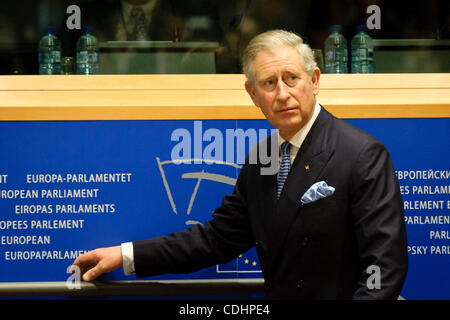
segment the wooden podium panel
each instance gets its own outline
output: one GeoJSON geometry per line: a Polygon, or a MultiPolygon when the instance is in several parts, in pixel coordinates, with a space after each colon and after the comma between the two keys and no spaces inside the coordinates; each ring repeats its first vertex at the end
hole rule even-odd
{"type": "MultiPolygon", "coordinates": [[[[0,120],[145,120],[192,119],[264,119],[262,113],[254,105],[244,89],[245,76],[236,74],[230,75],[102,75],[0,76],[0,120]]],[[[450,74],[347,74],[343,75],[325,74],[320,77],[321,88],[317,100],[337,117],[346,118],[441,118],[450,117],[450,74]]]]}

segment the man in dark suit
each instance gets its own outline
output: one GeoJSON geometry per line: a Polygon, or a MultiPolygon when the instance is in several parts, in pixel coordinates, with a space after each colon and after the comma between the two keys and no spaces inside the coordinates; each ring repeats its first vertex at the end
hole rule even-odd
{"type": "Polygon", "coordinates": [[[83,25],[93,26],[96,38],[101,42],[108,41],[118,41],[161,40],[168,41],[175,40],[177,29],[174,13],[169,1],[149,0],[104,0],[100,1],[92,1],[80,7],[83,14],[83,25]]]}
{"type": "MultiPolygon", "coordinates": [[[[202,42],[218,42],[220,46],[215,54],[216,58],[216,69],[218,73],[239,73],[235,45],[231,39],[238,36],[237,26],[231,25],[233,21],[240,20],[234,17],[234,11],[224,10],[224,7],[228,8],[228,3],[205,0],[186,1],[176,0],[94,0],[81,5],[82,19],[83,26],[93,26],[93,34],[99,42],[116,41],[159,41],[202,42]]],[[[62,33],[63,50],[70,56],[75,50],[76,41],[82,35],[80,30],[72,30],[62,33]]],[[[152,50],[165,50],[155,48],[152,50]]]]}
{"type": "MultiPolygon", "coordinates": [[[[407,273],[407,243],[400,190],[388,152],[383,145],[370,135],[333,116],[317,103],[316,98],[319,91],[320,70],[316,66],[311,50],[297,35],[281,30],[274,30],[259,35],[250,42],[244,53],[243,64],[247,79],[245,86],[255,105],[260,108],[270,123],[278,129],[278,135],[270,137],[281,145],[280,168],[277,174],[265,174],[261,163],[248,161],[242,168],[233,193],[225,197],[220,207],[214,211],[212,220],[166,236],[95,250],[79,257],[73,264],[80,266],[84,280],[92,280],[101,274],[123,266],[126,273],[134,272],[139,276],[149,276],[167,273],[186,273],[205,267],[229,261],[250,248],[256,246],[264,277],[266,294],[269,299],[397,299],[407,273]]],[[[259,146],[265,148],[272,145],[270,141],[259,146]]]]}

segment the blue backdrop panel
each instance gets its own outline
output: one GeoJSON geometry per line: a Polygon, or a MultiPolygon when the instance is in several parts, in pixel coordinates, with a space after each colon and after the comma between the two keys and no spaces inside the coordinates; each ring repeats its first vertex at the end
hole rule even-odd
{"type": "MultiPolygon", "coordinates": [[[[212,211],[220,204],[223,196],[231,191],[240,169],[236,139],[233,159],[227,159],[227,143],[231,142],[229,133],[239,128],[248,133],[254,133],[259,141],[261,131],[270,134],[271,126],[264,120],[209,120],[200,122],[188,121],[79,121],[1,122],[0,127],[0,244],[0,281],[65,281],[68,277],[67,269],[78,253],[100,247],[167,234],[210,219],[212,211]],[[172,152],[181,148],[183,141],[187,147],[180,154],[191,162],[175,163],[172,158],[172,152]],[[170,141],[174,131],[179,133],[175,141],[170,141]],[[196,161],[209,156],[211,161],[196,161]]],[[[399,175],[405,206],[405,214],[411,223],[407,224],[410,266],[402,296],[408,299],[450,299],[450,280],[447,274],[450,258],[448,232],[449,200],[450,142],[450,119],[359,119],[348,121],[369,132],[387,146],[399,175]],[[425,223],[424,217],[438,217],[441,223],[425,223]],[[440,193],[431,194],[432,187],[438,187],[440,193]]],[[[262,277],[256,251],[252,249],[229,263],[208,268],[186,275],[163,275],[152,279],[192,279],[262,277]]],[[[103,277],[116,280],[131,279],[118,270],[103,277]]],[[[254,141],[247,137],[246,153],[254,141]]]]}

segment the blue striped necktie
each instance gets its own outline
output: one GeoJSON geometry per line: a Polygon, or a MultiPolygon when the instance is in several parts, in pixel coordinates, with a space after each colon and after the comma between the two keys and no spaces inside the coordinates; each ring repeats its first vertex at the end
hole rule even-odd
{"type": "Polygon", "coordinates": [[[278,176],[277,195],[277,199],[279,199],[284,184],[286,180],[290,170],[290,149],[291,145],[290,143],[286,141],[281,146],[282,154],[282,158],[280,166],[280,168],[278,176]]]}

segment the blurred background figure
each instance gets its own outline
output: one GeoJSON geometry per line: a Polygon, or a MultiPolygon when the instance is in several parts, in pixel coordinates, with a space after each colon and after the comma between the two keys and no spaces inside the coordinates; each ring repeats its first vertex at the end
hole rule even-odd
{"type": "MultiPolygon", "coordinates": [[[[221,12],[224,6],[221,1],[201,0],[184,0],[102,0],[87,2],[80,6],[82,14],[82,26],[91,25],[95,36],[100,42],[113,41],[171,41],[194,42],[216,42],[220,45],[216,55],[217,73],[240,73],[239,59],[229,47],[225,34],[230,28],[237,29],[228,21],[235,17],[234,5],[231,10],[221,12]]],[[[79,37],[78,32],[73,32],[72,39],[79,37]]],[[[74,42],[69,39],[69,45],[74,42]]],[[[237,2],[233,0],[229,3],[237,2]]]]}
{"type": "Polygon", "coordinates": [[[108,41],[132,41],[155,40],[175,40],[177,30],[172,1],[150,0],[102,0],[98,1],[92,1],[80,6],[82,14],[82,26],[93,26],[96,38],[101,42],[108,41]]]}

